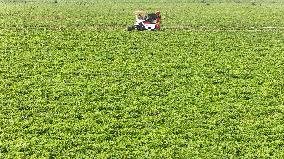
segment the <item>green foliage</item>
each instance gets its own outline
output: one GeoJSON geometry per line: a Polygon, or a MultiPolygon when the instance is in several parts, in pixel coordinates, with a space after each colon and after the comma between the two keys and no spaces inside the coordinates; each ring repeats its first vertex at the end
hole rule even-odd
{"type": "Polygon", "coordinates": [[[276,5],[260,6],[252,6],[248,4],[210,5],[186,3],[184,7],[173,3],[147,4],[143,5],[131,3],[103,4],[84,6],[61,4],[56,5],[1,5],[0,49],[0,158],[211,158],[283,158],[283,147],[284,75],[283,24],[283,6],[276,5]],[[155,12],[159,5],[162,14],[164,31],[156,32],[126,32],[125,27],[133,23],[133,10],[141,7],[155,12]]]}

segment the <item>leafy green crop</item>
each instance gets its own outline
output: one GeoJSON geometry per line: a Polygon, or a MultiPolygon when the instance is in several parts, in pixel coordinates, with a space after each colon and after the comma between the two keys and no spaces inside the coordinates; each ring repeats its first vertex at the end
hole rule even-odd
{"type": "Polygon", "coordinates": [[[274,4],[263,6],[252,6],[248,4],[214,4],[207,6],[203,4],[185,3],[181,6],[173,3],[117,3],[83,5],[59,3],[55,5],[28,4],[6,4],[1,6],[0,19],[0,158],[212,158],[280,158],[284,157],[283,144],[284,73],[284,52],[283,13],[283,6],[274,4]],[[140,7],[153,11],[160,8],[163,18],[163,30],[158,32],[126,32],[125,27],[133,23],[132,11],[140,7]]]}

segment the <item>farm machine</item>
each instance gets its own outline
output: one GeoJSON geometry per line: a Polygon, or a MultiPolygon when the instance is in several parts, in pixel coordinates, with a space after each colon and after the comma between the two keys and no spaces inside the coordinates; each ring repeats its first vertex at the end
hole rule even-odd
{"type": "Polygon", "coordinates": [[[148,30],[153,31],[160,30],[161,17],[160,12],[161,11],[157,11],[156,13],[145,14],[145,12],[141,11],[136,11],[135,14],[136,18],[135,22],[133,26],[130,26],[126,29],[129,31],[136,30],[141,31],[148,30]]]}

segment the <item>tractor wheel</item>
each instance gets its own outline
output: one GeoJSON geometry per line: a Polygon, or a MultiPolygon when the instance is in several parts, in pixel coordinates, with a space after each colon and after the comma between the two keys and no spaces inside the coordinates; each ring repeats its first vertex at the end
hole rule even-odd
{"type": "Polygon", "coordinates": [[[140,31],[142,31],[142,27],[141,26],[137,26],[137,30],[140,31]]]}
{"type": "Polygon", "coordinates": [[[140,25],[137,26],[137,30],[140,31],[146,30],[146,29],[142,22],[138,24],[140,25]]]}
{"type": "Polygon", "coordinates": [[[129,31],[135,30],[134,29],[134,27],[132,26],[130,26],[126,29],[129,31]]]}

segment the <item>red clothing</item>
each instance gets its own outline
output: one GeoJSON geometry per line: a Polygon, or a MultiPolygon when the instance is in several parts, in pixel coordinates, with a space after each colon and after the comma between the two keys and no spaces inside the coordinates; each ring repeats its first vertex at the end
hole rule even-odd
{"type": "Polygon", "coordinates": [[[157,12],[156,13],[156,14],[158,18],[156,19],[156,23],[155,28],[159,30],[160,30],[160,26],[161,16],[159,11],[157,12]]]}

